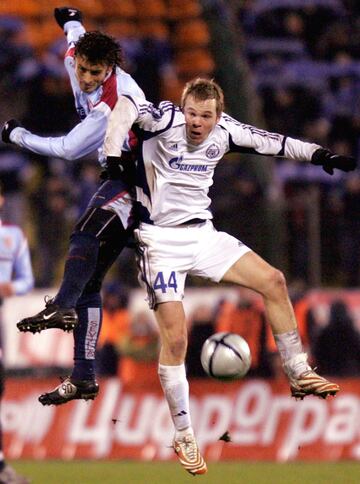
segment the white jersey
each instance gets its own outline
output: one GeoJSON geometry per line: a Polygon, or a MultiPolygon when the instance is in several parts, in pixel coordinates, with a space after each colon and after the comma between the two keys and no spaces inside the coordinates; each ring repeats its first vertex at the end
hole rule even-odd
{"type": "MultiPolygon", "coordinates": [[[[193,145],[187,141],[185,122],[185,117],[179,108],[170,102],[164,101],[157,107],[151,103],[142,99],[128,97],[133,104],[128,101],[123,103],[128,113],[123,110],[118,113],[123,119],[127,117],[136,123],[132,128],[139,141],[137,199],[141,204],[140,217],[142,221],[160,226],[176,226],[193,219],[211,219],[210,205],[211,201],[208,195],[209,188],[213,183],[214,169],[226,153],[237,152],[286,157],[290,159],[310,161],[312,155],[319,145],[303,142],[278,134],[265,131],[241,123],[224,113],[206,140],[199,145],[193,145]]],[[[107,154],[116,155],[109,137],[110,129],[105,142],[107,154]]],[[[114,126],[114,133],[116,133],[116,122],[110,121],[114,126]]],[[[114,111],[114,121],[117,113],[117,107],[114,111]]],[[[126,134],[126,125],[122,130],[126,134]]]]}
{"type": "Polygon", "coordinates": [[[102,150],[108,119],[111,112],[121,94],[128,94],[134,96],[145,97],[143,92],[131,76],[119,67],[106,78],[102,85],[93,92],[88,94],[81,91],[75,72],[74,48],[76,40],[86,31],[79,22],[73,21],[67,24],[67,33],[68,49],[66,53],[64,62],[69,76],[75,100],[76,109],[82,121],[77,125],[65,136],[53,137],[41,137],[33,134],[24,128],[17,128],[12,131],[10,137],[11,141],[21,147],[42,155],[62,158],[72,160],[85,156],[97,149],[99,150],[99,161],[103,162],[102,150]]]}

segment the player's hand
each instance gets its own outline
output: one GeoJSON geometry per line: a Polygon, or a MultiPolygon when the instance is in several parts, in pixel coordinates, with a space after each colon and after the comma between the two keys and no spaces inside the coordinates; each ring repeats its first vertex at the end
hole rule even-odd
{"type": "Polygon", "coordinates": [[[122,165],[122,158],[121,158],[117,156],[107,156],[106,161],[106,170],[108,178],[113,180],[115,179],[119,179],[124,170],[123,166],[122,165]]]}
{"type": "Polygon", "coordinates": [[[12,143],[11,138],[10,140],[10,135],[13,130],[18,127],[21,127],[21,125],[17,120],[13,119],[6,121],[3,126],[1,134],[2,141],[5,143],[12,143]]]}
{"type": "Polygon", "coordinates": [[[77,21],[82,22],[82,15],[81,11],[75,8],[69,7],[59,7],[54,9],[54,15],[55,19],[60,27],[63,28],[65,24],[66,23],[70,21],[77,21]]]}
{"type": "Polygon", "coordinates": [[[321,165],[326,173],[333,175],[335,168],[347,172],[352,171],[356,169],[356,158],[340,155],[335,154],[324,148],[319,148],[313,153],[311,161],[314,165],[321,165]]]}

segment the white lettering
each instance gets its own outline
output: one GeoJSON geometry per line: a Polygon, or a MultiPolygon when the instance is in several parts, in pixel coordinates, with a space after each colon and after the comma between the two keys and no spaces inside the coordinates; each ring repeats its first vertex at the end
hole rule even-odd
{"type": "Polygon", "coordinates": [[[330,417],[324,433],[324,442],[331,444],[348,444],[355,438],[358,431],[358,427],[360,408],[358,399],[350,394],[338,397],[333,403],[332,407],[336,414],[330,417]]]}
{"type": "Polygon", "coordinates": [[[201,405],[201,411],[198,419],[198,423],[196,433],[198,443],[200,448],[204,448],[210,443],[216,442],[219,438],[229,427],[233,412],[232,411],[232,402],[227,396],[209,395],[204,398],[201,405]]]}
{"type": "Polygon", "coordinates": [[[77,401],[69,424],[68,433],[68,440],[70,444],[93,444],[93,457],[103,457],[107,455],[111,449],[112,441],[111,436],[113,428],[112,417],[115,411],[115,407],[121,390],[121,383],[117,380],[110,380],[102,385],[102,396],[100,404],[97,408],[95,421],[90,423],[90,415],[93,407],[93,403],[88,401],[86,405],[83,401],[77,401]]]}
{"type": "Polygon", "coordinates": [[[40,403],[36,402],[37,394],[31,394],[25,399],[18,402],[10,402],[4,401],[2,404],[1,418],[2,422],[2,428],[3,432],[13,432],[13,438],[11,438],[7,446],[6,453],[9,458],[15,459],[21,457],[22,452],[25,444],[30,444],[40,446],[43,440],[50,430],[56,413],[55,407],[50,407],[44,408],[40,403]]]}
{"type": "Polygon", "coordinates": [[[141,399],[140,403],[137,395],[126,396],[121,399],[118,414],[118,418],[116,424],[115,423],[114,435],[118,442],[127,445],[143,445],[150,433],[153,422],[153,416],[160,401],[156,398],[151,396],[147,396],[141,399]]]}
{"type": "Polygon", "coordinates": [[[262,445],[271,445],[275,442],[276,438],[276,434],[278,429],[280,425],[280,421],[281,415],[283,411],[293,410],[296,404],[289,396],[281,396],[277,397],[273,397],[270,401],[271,401],[270,406],[267,412],[267,418],[264,424],[262,431],[261,440],[260,439],[262,445]]]}
{"type": "Polygon", "coordinates": [[[160,459],[167,459],[174,454],[172,443],[174,434],[174,427],[170,415],[169,409],[167,403],[163,397],[159,402],[155,413],[152,418],[152,425],[150,430],[151,432],[150,438],[155,442],[158,450],[158,455],[160,459]]]}
{"type": "Polygon", "coordinates": [[[281,461],[285,461],[293,458],[296,456],[301,445],[312,444],[319,438],[327,420],[327,415],[328,411],[326,402],[313,399],[309,399],[298,403],[294,408],[295,410],[293,417],[290,422],[289,428],[284,440],[278,452],[277,458],[281,461]]]}
{"type": "Polygon", "coordinates": [[[233,416],[235,422],[237,426],[237,430],[232,432],[232,439],[234,443],[242,444],[243,445],[255,443],[258,439],[258,432],[256,428],[261,424],[266,417],[271,397],[270,389],[269,385],[263,382],[251,381],[243,386],[238,395],[235,405],[233,416]]]}

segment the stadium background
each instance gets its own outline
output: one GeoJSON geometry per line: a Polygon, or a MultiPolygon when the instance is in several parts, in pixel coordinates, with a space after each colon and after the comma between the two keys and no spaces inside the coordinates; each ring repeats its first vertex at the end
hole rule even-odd
{"type": "MultiPolygon", "coordinates": [[[[192,380],[194,422],[208,461],[216,463],[206,482],[217,482],[215,466],[232,482],[242,482],[234,473],[243,472],[246,460],[285,462],[296,460],[355,461],[348,474],[343,463],[339,468],[316,465],[312,480],[321,482],[323,472],[328,482],[358,482],[360,451],[360,415],[359,354],[352,356],[335,330],[326,338],[321,336],[331,320],[344,333],[344,319],[353,326],[353,347],[360,330],[359,256],[360,248],[360,173],[329,176],[316,167],[283,160],[234,156],[219,166],[212,191],[215,226],[234,234],[285,272],[301,325],[302,334],[314,362],[338,378],[344,391],[332,402],[305,401],[296,404],[290,400],[257,299],[242,290],[207,288],[192,278],[186,299],[191,344],[188,365],[192,380]],[[218,329],[249,331],[243,335],[251,341],[256,364],[241,385],[216,384],[205,379],[198,366],[199,349],[206,334],[218,329]],[[237,459],[230,471],[220,467],[219,460],[237,459]],[[232,442],[217,441],[226,429],[230,431],[232,442]]],[[[44,294],[54,294],[60,279],[69,232],[96,187],[98,171],[96,156],[74,162],[40,157],[0,144],[0,178],[5,187],[6,203],[3,219],[18,223],[29,236],[37,286],[30,296],[8,299],[5,304],[6,346],[8,385],[2,412],[7,449],[10,459],[30,458],[28,474],[43,483],[46,477],[37,474],[47,459],[116,459],[169,460],[171,432],[163,413],[162,398],[155,379],[154,326],[137,285],[135,267],[131,250],[123,254],[108,278],[105,297],[122,312],[112,326],[108,317],[98,356],[103,391],[94,403],[74,402],[56,410],[41,408],[36,397],[71,366],[72,337],[55,331],[35,336],[16,333],[14,321],[41,308],[44,294]],[[144,351],[140,363],[129,346],[129,334],[141,325],[148,327],[147,333],[134,335],[144,351]],[[152,365],[154,380],[143,372],[152,365]]],[[[119,39],[126,53],[128,69],[153,102],[166,98],[177,102],[184,82],[199,74],[214,77],[224,88],[228,113],[246,123],[299,138],[309,139],[338,152],[359,157],[360,74],[359,1],[351,0],[75,0],[70,4],[83,10],[86,29],[102,29],[119,39]]],[[[66,42],[51,13],[58,2],[41,0],[0,1],[0,122],[15,117],[35,133],[54,136],[65,133],[78,122],[68,80],[61,61],[66,42]]],[[[306,466],[293,472],[284,469],[288,482],[297,482],[306,466]]],[[[92,471],[76,479],[63,477],[61,482],[91,482],[92,471]]],[[[134,467],[124,482],[141,482],[132,478],[141,467],[134,467]]],[[[170,471],[186,482],[178,465],[170,471]]],[[[260,477],[242,475],[243,482],[254,482],[260,477]]],[[[116,478],[103,475],[103,482],[116,482],[116,478]]],[[[266,474],[266,468],[259,466],[259,474],[266,474]]],[[[162,482],[160,477],[147,482],[162,482]]]]}

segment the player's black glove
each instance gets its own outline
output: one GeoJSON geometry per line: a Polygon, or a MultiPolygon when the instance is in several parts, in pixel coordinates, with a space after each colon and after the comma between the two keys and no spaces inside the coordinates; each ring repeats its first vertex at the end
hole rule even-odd
{"type": "Polygon", "coordinates": [[[106,170],[109,180],[116,180],[121,179],[125,184],[132,185],[135,183],[136,173],[134,158],[132,153],[122,151],[121,157],[115,156],[108,156],[106,159],[106,170]]]}
{"type": "Polygon", "coordinates": [[[60,7],[54,9],[54,15],[57,22],[60,27],[63,28],[65,23],[71,21],[77,21],[82,22],[82,15],[81,11],[75,8],[69,7],[60,7]]]}
{"type": "Polygon", "coordinates": [[[356,162],[355,158],[341,155],[334,154],[328,150],[323,148],[319,148],[314,152],[312,156],[311,163],[315,165],[321,165],[326,173],[333,175],[334,171],[334,168],[347,172],[355,170],[356,166],[356,162]]]}
{"type": "Polygon", "coordinates": [[[3,126],[1,134],[2,141],[5,143],[12,143],[10,139],[10,135],[13,130],[18,127],[21,127],[21,125],[17,120],[13,119],[6,121],[3,126]]]}
{"type": "Polygon", "coordinates": [[[115,180],[120,178],[123,172],[124,172],[124,168],[122,164],[122,159],[121,157],[113,156],[108,156],[106,159],[106,171],[109,179],[115,180]]]}

